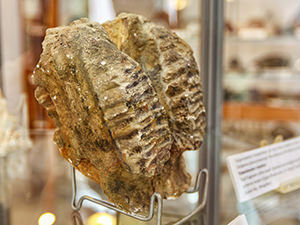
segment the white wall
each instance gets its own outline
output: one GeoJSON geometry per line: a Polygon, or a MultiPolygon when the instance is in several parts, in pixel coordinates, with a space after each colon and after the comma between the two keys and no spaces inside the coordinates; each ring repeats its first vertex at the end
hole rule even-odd
{"type": "Polygon", "coordinates": [[[0,14],[1,40],[2,72],[3,90],[4,94],[8,100],[8,106],[11,111],[18,103],[22,88],[22,79],[21,62],[22,64],[21,55],[21,40],[20,19],[18,9],[19,0],[0,0],[0,14]]]}
{"type": "Polygon", "coordinates": [[[115,13],[112,2],[111,0],[100,0],[102,1],[96,0],[89,0],[89,17],[92,21],[96,21],[100,23],[107,22],[105,21],[114,19],[115,15],[115,13]]]}
{"type": "Polygon", "coordinates": [[[233,18],[233,19],[238,21],[238,25],[242,25],[247,22],[249,18],[265,17],[266,11],[271,11],[273,14],[276,21],[279,25],[287,26],[295,16],[300,10],[300,0],[228,0],[225,1],[226,13],[227,17],[233,18]]]}

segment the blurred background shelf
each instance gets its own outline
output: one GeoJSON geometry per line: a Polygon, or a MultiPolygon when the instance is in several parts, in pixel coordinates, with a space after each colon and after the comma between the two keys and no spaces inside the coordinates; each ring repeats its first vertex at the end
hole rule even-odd
{"type": "Polygon", "coordinates": [[[229,36],[225,38],[225,43],[228,44],[257,44],[276,45],[283,45],[281,44],[287,45],[285,44],[292,45],[299,45],[300,43],[300,37],[292,35],[281,35],[283,36],[278,36],[263,38],[243,38],[235,36],[229,36]]]}
{"type": "Polygon", "coordinates": [[[245,72],[241,73],[233,72],[227,72],[225,77],[224,75],[224,80],[231,80],[248,81],[252,81],[259,82],[263,81],[272,82],[300,82],[300,71],[298,72],[291,71],[287,70],[279,69],[275,71],[274,71],[254,72],[245,72]]]}
{"type": "Polygon", "coordinates": [[[272,106],[262,105],[251,103],[243,103],[229,102],[225,102],[223,106],[223,119],[228,120],[241,120],[276,121],[292,121],[296,122],[296,121],[300,122],[300,107],[278,107],[272,106]]]}

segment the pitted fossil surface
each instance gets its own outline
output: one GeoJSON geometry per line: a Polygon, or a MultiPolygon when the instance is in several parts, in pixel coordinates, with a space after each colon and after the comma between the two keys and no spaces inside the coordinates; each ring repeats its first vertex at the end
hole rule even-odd
{"type": "Polygon", "coordinates": [[[56,125],[54,139],[63,157],[82,173],[100,184],[104,192],[112,202],[121,208],[130,212],[147,213],[153,192],[160,192],[164,198],[178,197],[190,187],[190,176],[186,169],[182,152],[199,148],[203,140],[205,125],[205,112],[202,99],[201,82],[197,66],[191,48],[174,33],[152,23],[143,17],[132,14],[122,14],[114,20],[101,25],[84,18],[73,22],[68,26],[63,26],[47,30],[40,60],[34,71],[33,78],[38,87],[35,92],[36,98],[46,109],[56,125]]]}

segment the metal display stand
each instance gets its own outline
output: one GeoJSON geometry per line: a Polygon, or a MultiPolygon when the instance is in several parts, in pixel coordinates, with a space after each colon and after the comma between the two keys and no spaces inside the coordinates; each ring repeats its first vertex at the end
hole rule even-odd
{"type": "Polygon", "coordinates": [[[72,216],[72,224],[75,225],[84,225],[83,220],[82,222],[82,218],[79,212],[78,211],[74,211],[71,216],[72,216]]]}
{"type": "MultiPolygon", "coordinates": [[[[76,203],[77,195],[77,191],[76,172],[74,167],[72,167],[72,185],[73,189],[72,204],[72,208],[76,211],[81,208],[84,201],[89,201],[100,205],[108,208],[117,212],[133,218],[142,221],[149,221],[153,219],[155,211],[155,203],[157,200],[157,218],[156,225],[162,225],[162,213],[163,199],[159,193],[154,193],[149,201],[151,202],[148,216],[143,216],[136,214],[131,214],[124,211],[118,208],[110,202],[99,199],[94,198],[90,196],[85,195],[80,197],[80,199],[76,203]]],[[[205,206],[207,201],[208,181],[208,173],[207,169],[203,169],[198,172],[196,181],[194,187],[187,191],[186,193],[191,193],[200,192],[201,178],[203,175],[204,179],[203,188],[201,188],[202,194],[201,192],[202,199],[198,206],[191,212],[182,218],[176,221],[173,225],[178,225],[182,224],[187,221],[196,214],[203,210],[205,206]]]]}

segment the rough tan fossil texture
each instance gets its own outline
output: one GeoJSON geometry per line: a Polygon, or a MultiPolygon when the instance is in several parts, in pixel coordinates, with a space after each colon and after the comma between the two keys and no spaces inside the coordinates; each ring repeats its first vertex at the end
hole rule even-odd
{"type": "Polygon", "coordinates": [[[121,51],[126,53],[140,64],[151,80],[157,92],[159,100],[165,108],[169,118],[170,128],[175,139],[175,143],[181,151],[192,150],[199,148],[203,140],[205,128],[205,109],[203,103],[203,97],[199,72],[190,46],[180,38],[176,34],[161,26],[156,25],[144,17],[134,14],[122,13],[117,18],[102,25],[109,35],[111,39],[121,51]]]}
{"type": "Polygon", "coordinates": [[[48,29],[43,44],[43,52],[33,75],[34,81],[38,86],[35,92],[37,100],[46,108],[56,125],[54,139],[62,155],[76,168],[85,175],[98,182],[105,193],[114,204],[128,211],[144,213],[148,211],[151,196],[155,191],[161,193],[164,198],[180,196],[190,186],[190,176],[185,168],[185,163],[182,154],[183,150],[198,148],[203,138],[204,128],[204,112],[199,74],[190,48],[178,37],[164,28],[159,27],[138,16],[123,14],[116,21],[129,17],[143,21],[152,27],[151,34],[141,28],[136,28],[136,36],[140,35],[142,40],[145,35],[149,41],[134,42],[127,46],[128,50],[124,50],[121,46],[129,37],[120,32],[123,36],[113,37],[113,29],[130,29],[113,22],[102,25],[91,22],[87,19],[76,20],[68,26],[48,29]],[[169,59],[175,57],[172,52],[177,52],[178,61],[169,59]],[[160,50],[154,50],[152,55],[159,58],[151,59],[150,53],[156,48],[160,50]],[[136,57],[130,50],[138,52],[136,57]],[[138,45],[144,50],[139,52],[138,45]],[[178,88],[184,91],[178,94],[178,88]],[[159,33],[165,37],[160,39],[159,33]],[[176,71],[176,61],[179,65],[176,71]],[[167,47],[168,43],[174,47],[167,47]],[[122,42],[115,41],[121,38],[122,42]]]}

